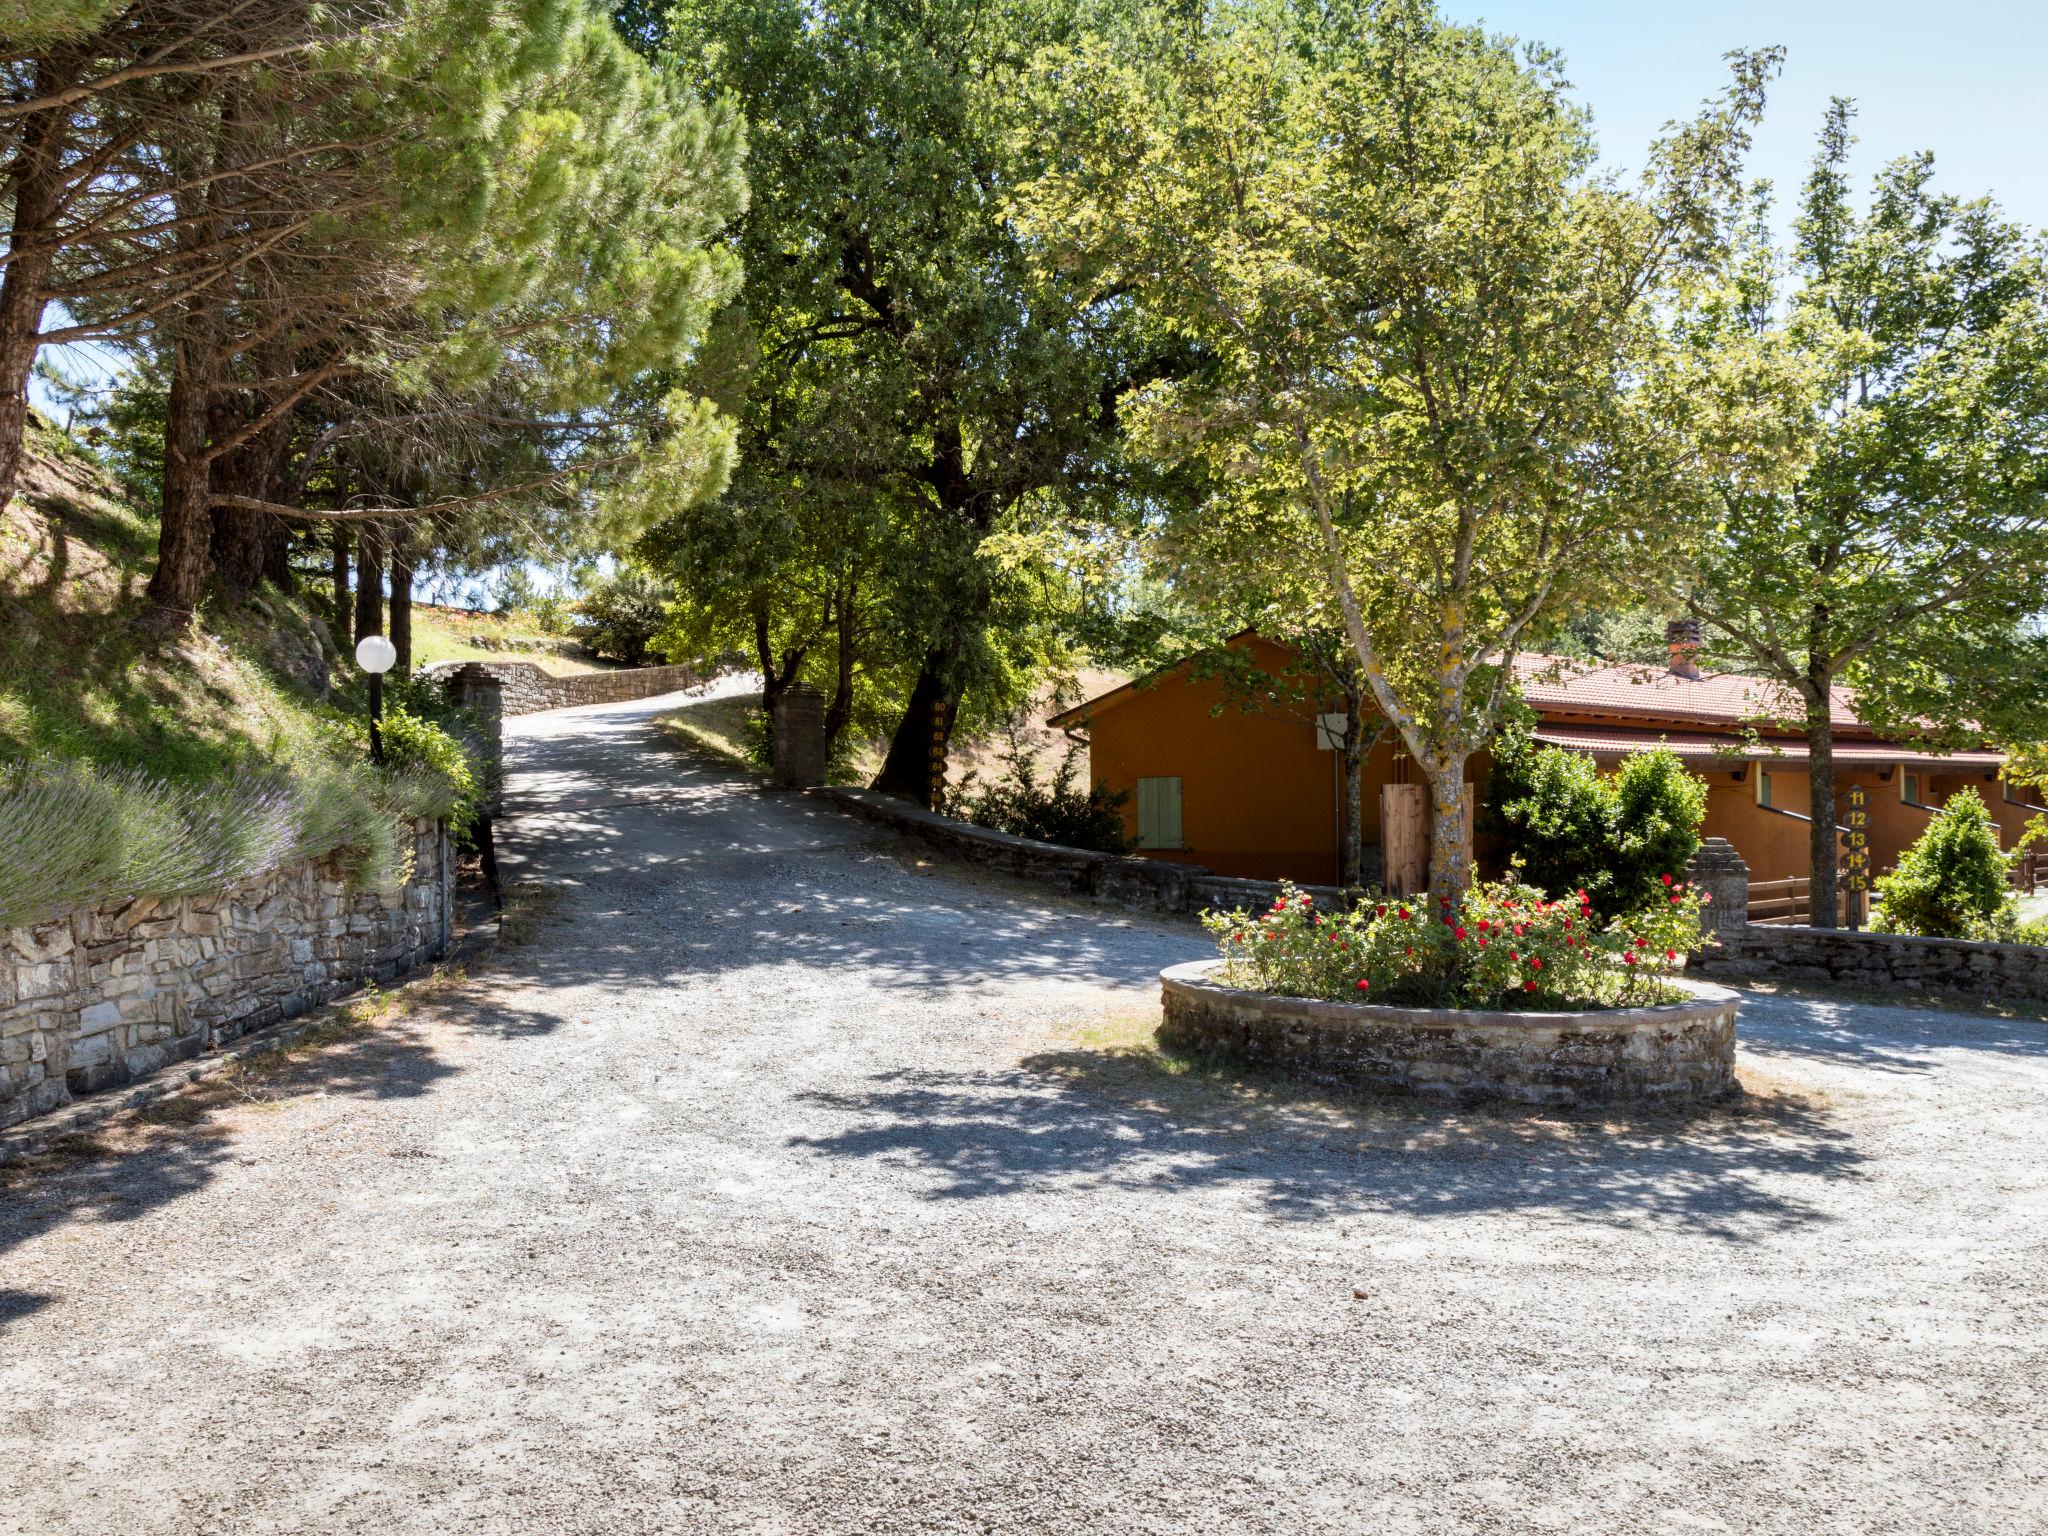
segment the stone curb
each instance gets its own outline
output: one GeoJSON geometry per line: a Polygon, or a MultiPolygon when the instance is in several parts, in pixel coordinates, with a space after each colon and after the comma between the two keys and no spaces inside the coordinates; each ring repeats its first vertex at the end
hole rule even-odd
{"type": "Polygon", "coordinates": [[[1162,1020],[1156,1033],[1161,1044],[1347,1089],[1395,1090],[1460,1102],[1504,1101],[1565,1107],[1612,1103],[1669,1104],[1717,1100],[1739,1090],[1734,1078],[1735,1026],[1741,996],[1726,988],[1674,978],[1693,998],[1638,1008],[1538,1013],[1410,1008],[1295,998],[1222,985],[1211,979],[1223,960],[1206,960],[1171,966],[1160,973],[1162,1020]]]}

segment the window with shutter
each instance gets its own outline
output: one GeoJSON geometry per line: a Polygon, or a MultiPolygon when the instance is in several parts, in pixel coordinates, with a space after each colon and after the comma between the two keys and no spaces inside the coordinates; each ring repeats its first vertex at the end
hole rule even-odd
{"type": "Polygon", "coordinates": [[[1177,850],[1183,847],[1181,808],[1181,777],[1141,777],[1137,783],[1139,835],[1139,847],[1146,849],[1177,850]]]}

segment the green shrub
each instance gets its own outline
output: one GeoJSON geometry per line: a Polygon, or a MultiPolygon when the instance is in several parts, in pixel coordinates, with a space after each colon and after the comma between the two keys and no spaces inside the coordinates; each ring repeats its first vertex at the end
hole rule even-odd
{"type": "Polygon", "coordinates": [[[1577,894],[1553,901],[1542,890],[1513,879],[1474,884],[1454,918],[1445,906],[1432,918],[1428,899],[1382,899],[1326,916],[1290,884],[1265,912],[1204,913],[1202,920],[1227,962],[1227,983],[1283,995],[1403,1006],[1493,1009],[1637,1006],[1661,1001],[1674,992],[1667,976],[1705,943],[1699,916],[1707,897],[1679,879],[1659,886],[1662,899],[1628,918],[1602,923],[1589,896],[1577,894]]]}
{"type": "Polygon", "coordinates": [[[1875,881],[1874,895],[1877,907],[1873,926],[1885,931],[1931,937],[1990,938],[2015,923],[2016,894],[2009,883],[2012,858],[2000,849],[1997,828],[1975,788],[1956,791],[1933,818],[1919,839],[1902,855],[1893,871],[1875,881]]]}
{"type": "Polygon", "coordinates": [[[1484,797],[1481,827],[1506,839],[1530,883],[1545,890],[1586,892],[1600,916],[1610,918],[1659,906],[1666,894],[1663,880],[1681,873],[1697,849],[1708,787],[1665,747],[1628,756],[1614,775],[1602,775],[1590,758],[1575,752],[1539,746],[1524,732],[1504,736],[1498,744],[1484,797]]]}
{"type": "Polygon", "coordinates": [[[584,590],[573,626],[577,638],[594,654],[632,666],[643,665],[656,634],[664,627],[674,592],[666,582],[623,566],[608,576],[596,577],[584,590]]]}
{"type": "Polygon", "coordinates": [[[1126,835],[1123,808],[1129,796],[1094,787],[1084,791],[1076,784],[1079,746],[1069,747],[1050,781],[1043,781],[1032,755],[1022,741],[1014,738],[1004,756],[1008,771],[1004,779],[982,787],[971,774],[954,794],[953,811],[969,822],[1017,836],[1067,847],[1088,849],[1121,855],[1130,852],[1134,842],[1126,835]]]}
{"type": "Polygon", "coordinates": [[[404,708],[385,713],[381,729],[394,808],[411,817],[429,816],[448,821],[452,832],[459,837],[469,832],[481,807],[484,791],[481,777],[465,745],[441,724],[404,708]]]}

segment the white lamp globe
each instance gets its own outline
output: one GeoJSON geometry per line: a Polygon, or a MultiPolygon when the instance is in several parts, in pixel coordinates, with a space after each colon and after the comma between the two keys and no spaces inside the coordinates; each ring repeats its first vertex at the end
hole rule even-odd
{"type": "Polygon", "coordinates": [[[396,651],[391,641],[383,636],[374,634],[365,637],[357,643],[354,654],[358,665],[369,674],[383,674],[392,668],[396,660],[396,651]]]}

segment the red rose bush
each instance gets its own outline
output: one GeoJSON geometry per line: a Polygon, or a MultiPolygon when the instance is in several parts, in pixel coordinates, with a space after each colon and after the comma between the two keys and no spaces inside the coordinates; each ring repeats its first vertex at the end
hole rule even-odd
{"type": "Polygon", "coordinates": [[[1584,891],[1553,898],[1511,876],[1474,885],[1455,910],[1428,897],[1370,899],[1347,911],[1324,912],[1291,884],[1269,910],[1204,913],[1203,920],[1227,963],[1222,982],[1290,996],[1421,1007],[1560,1010],[1644,1006],[1681,995],[1668,978],[1706,943],[1699,915],[1708,897],[1677,877],[1664,875],[1658,902],[1642,911],[1602,924],[1584,891]]]}

